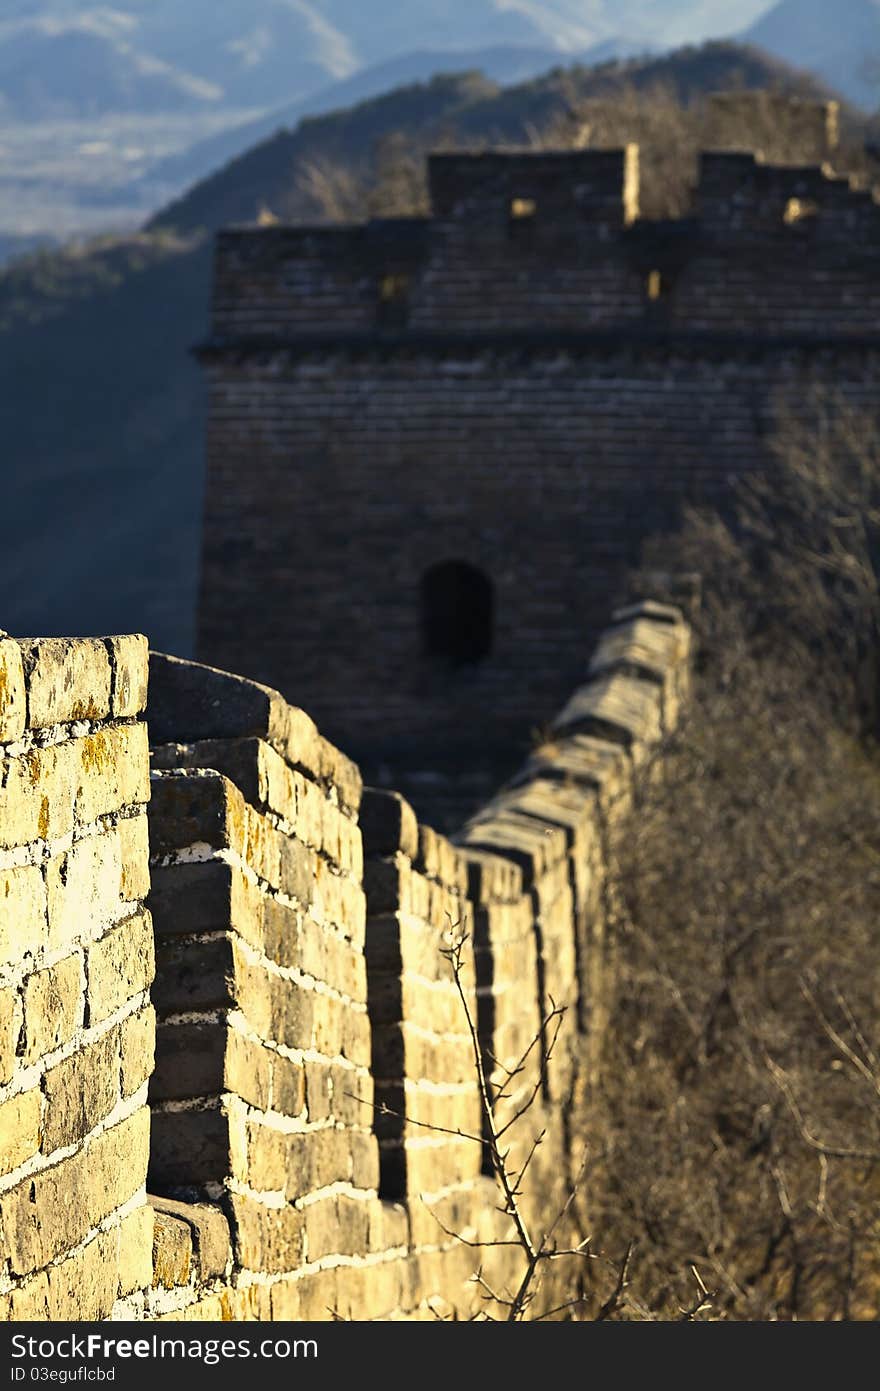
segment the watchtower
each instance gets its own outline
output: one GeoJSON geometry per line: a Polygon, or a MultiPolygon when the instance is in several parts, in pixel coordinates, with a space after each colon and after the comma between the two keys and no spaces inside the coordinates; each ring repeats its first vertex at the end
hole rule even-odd
{"type": "Polygon", "coordinates": [[[208,472],[198,656],[277,686],[358,757],[373,779],[386,775],[432,813],[443,775],[493,780],[581,675],[590,641],[617,598],[644,536],[672,523],[682,500],[722,496],[734,474],[763,463],[778,391],[805,393],[813,380],[842,386],[855,399],[877,404],[880,214],[872,196],[822,168],[778,168],[740,151],[704,154],[693,217],[669,224],[638,217],[638,150],[454,153],[429,159],[430,217],[327,227],[280,226],[231,228],[218,237],[211,335],[200,351],[210,385],[208,472]],[[423,771],[423,791],[404,775],[423,771]]]}

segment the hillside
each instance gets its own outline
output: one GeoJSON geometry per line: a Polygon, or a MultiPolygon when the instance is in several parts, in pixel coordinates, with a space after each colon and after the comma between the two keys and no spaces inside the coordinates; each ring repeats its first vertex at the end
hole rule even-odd
{"type": "Polygon", "coordinates": [[[598,96],[664,81],[685,101],[711,88],[784,82],[804,91],[804,79],[743,48],[724,43],[639,63],[554,74],[505,90],[476,74],[450,77],[392,92],[355,108],[305,122],[296,131],[279,133],[198,186],[154,220],[147,236],[79,252],[40,253],[0,276],[0,424],[3,433],[2,490],[7,518],[15,518],[0,549],[0,624],[15,633],[146,630],[159,647],[186,654],[192,643],[201,501],[204,424],[199,372],[188,351],[207,329],[211,229],[231,220],[252,219],[261,204],[306,208],[297,180],[309,161],[328,158],[353,167],[365,162],[380,137],[403,129],[418,146],[452,132],[465,139],[519,139],[559,114],[573,94],[598,96]]]}
{"type": "MultiPolygon", "coordinates": [[[[506,45],[470,50],[416,50],[366,68],[311,95],[277,108],[254,120],[227,128],[155,164],[149,171],[150,180],[192,184],[282,129],[293,129],[306,117],[321,115],[361,103],[405,85],[427,82],[436,74],[478,71],[492,82],[502,85],[519,84],[551,69],[560,57],[549,49],[522,45],[506,45]]],[[[646,46],[613,39],[601,41],[578,58],[585,67],[646,52],[646,46]]]]}
{"type": "Polygon", "coordinates": [[[479,73],[437,77],[427,83],[417,83],[316,119],[305,119],[293,130],[282,129],[201,182],[154,217],[149,226],[191,230],[253,219],[263,204],[293,216],[298,212],[289,205],[297,166],[316,159],[354,163],[368,156],[376,141],[390,131],[402,131],[425,144],[453,132],[464,140],[518,141],[527,138],[530,129],[541,129],[572,101],[610,98],[629,87],[646,92],[660,85],[684,105],[712,90],[776,87],[805,95],[828,94],[819,82],[750,47],[721,41],[660,56],[603,63],[594,67],[559,67],[535,80],[504,88],[479,73]]]}

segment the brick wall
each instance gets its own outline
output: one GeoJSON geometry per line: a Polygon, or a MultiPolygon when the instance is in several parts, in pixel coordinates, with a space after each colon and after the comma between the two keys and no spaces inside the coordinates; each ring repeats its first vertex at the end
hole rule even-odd
{"type": "Polygon", "coordinates": [[[0,643],[3,753],[0,810],[0,941],[3,947],[0,1219],[3,1225],[2,1312],[10,1319],[69,1317],[146,1319],[429,1318],[478,1312],[482,1296],[473,1272],[500,1286],[516,1276],[513,1247],[467,1245],[509,1237],[487,1159],[474,1041],[511,1164],[522,1163],[543,1130],[522,1201],[535,1228],[561,1205],[582,1158],[565,1119],[592,1078],[613,992],[612,947],[605,934],[606,826],[628,812],[633,770],[675,718],[687,686],[689,634],[677,611],[646,604],[618,615],[598,646],[587,677],[513,779],[450,840],[423,824],[400,794],[363,787],[358,768],[274,690],[218,670],[152,654],[148,711],[153,769],[149,785],[144,723],[145,647],[142,639],[0,643]],[[458,986],[447,952],[463,932],[458,986]]]}
{"type": "Polygon", "coordinates": [[[0,635],[0,1226],[2,1233],[0,1312],[13,1319],[105,1318],[121,1297],[150,1284],[153,1222],[145,1195],[149,1139],[148,1079],[153,1063],[153,1012],[148,993],[153,976],[153,934],[144,902],[149,887],[146,807],[149,779],[146,725],[139,719],[146,697],[147,649],[144,638],[18,641],[0,635]]]}
{"type": "Polygon", "coordinates": [[[355,227],[231,229],[218,237],[213,323],[203,354],[209,389],[208,469],[198,644],[201,659],[254,675],[309,710],[329,736],[357,758],[369,782],[408,792],[420,814],[451,830],[463,805],[472,811],[525,755],[533,729],[548,722],[582,675],[581,657],[624,592],[625,576],[644,538],[673,526],[684,501],[726,502],[735,476],[773,463],[767,446],[780,399],[807,410],[813,386],[834,386],[858,406],[878,410],[879,209],[873,197],[822,167],[775,167],[743,151],[704,154],[694,218],[664,224],[633,220],[635,154],[585,150],[569,154],[445,155],[431,159],[432,218],[355,227]],[[438,658],[425,637],[420,589],[431,567],[452,561],[475,566],[493,587],[494,611],[488,654],[458,667],[438,658]],[[389,277],[406,288],[393,321],[383,316],[380,294],[389,277]],[[513,204],[535,207],[530,217],[512,217],[513,204]]]}

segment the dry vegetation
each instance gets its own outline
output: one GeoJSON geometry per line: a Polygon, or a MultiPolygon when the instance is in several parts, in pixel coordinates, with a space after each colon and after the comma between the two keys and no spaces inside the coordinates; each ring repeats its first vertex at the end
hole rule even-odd
{"type": "Polygon", "coordinates": [[[876,968],[880,911],[880,772],[876,752],[877,630],[880,611],[880,456],[873,423],[839,401],[817,399],[800,423],[780,408],[773,475],[743,485],[734,519],[691,512],[679,537],[655,545],[649,561],[702,569],[701,662],[689,715],[643,779],[637,811],[620,834],[616,850],[618,995],[599,1094],[591,1099],[587,1128],[594,1159],[590,1182],[595,1227],[612,1246],[635,1242],[627,1317],[675,1317],[687,1298],[686,1274],[693,1263],[714,1295],[708,1317],[744,1320],[865,1319],[880,1313],[880,977],[876,968]]]}

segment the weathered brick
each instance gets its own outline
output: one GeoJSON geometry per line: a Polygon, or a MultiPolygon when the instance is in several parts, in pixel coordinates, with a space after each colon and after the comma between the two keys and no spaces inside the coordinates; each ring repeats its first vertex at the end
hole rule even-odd
{"type": "Polygon", "coordinates": [[[34,748],[17,756],[0,760],[0,784],[4,792],[0,802],[0,847],[13,847],[64,836],[72,830],[74,818],[75,770],[74,741],[42,748],[34,748]]]}
{"type": "Polygon", "coordinates": [[[146,1202],[123,1217],[112,1230],[116,1237],[116,1261],[119,1285],[119,1295],[123,1297],[135,1291],[149,1289],[152,1276],[152,1238],[153,1216],[151,1207],[146,1202]]]}
{"type": "Polygon", "coordinates": [[[138,815],[121,820],[116,828],[119,839],[122,868],[121,897],[127,902],[143,901],[148,895],[150,888],[148,826],[146,814],[142,812],[138,815]]]}
{"type": "Polygon", "coordinates": [[[8,1174],[39,1150],[41,1135],[41,1090],[37,1087],[18,1095],[0,1104],[0,1174],[8,1174]]]}
{"type": "Polygon", "coordinates": [[[149,680],[150,695],[148,716],[152,742],[157,745],[207,739],[233,738],[250,735],[265,735],[273,741],[285,742],[290,721],[287,702],[277,692],[241,677],[161,653],[151,652],[149,680]]]}
{"type": "Polygon", "coordinates": [[[70,849],[53,858],[46,868],[46,883],[48,892],[49,944],[53,949],[60,949],[82,938],[95,935],[103,928],[117,922],[124,909],[123,889],[125,878],[119,829],[114,827],[98,835],[92,835],[74,843],[70,849]]]}
{"type": "Polygon", "coordinates": [[[243,1269],[271,1274],[298,1269],[303,1256],[304,1214],[288,1205],[281,1208],[264,1206],[249,1196],[233,1193],[229,1198],[233,1219],[233,1231],[237,1262],[243,1269]]]}
{"type": "Polygon", "coordinates": [[[15,1186],[0,1197],[0,1219],[13,1275],[26,1275],[39,1269],[83,1240],[90,1230],[138,1191],[145,1179],[149,1139],[149,1113],[143,1107],[133,1116],[93,1139],[84,1149],[15,1186]]]}
{"type": "Polygon", "coordinates": [[[320,778],[325,784],[335,790],[340,805],[353,814],[357,813],[360,806],[363,790],[363,780],[359,769],[355,763],[326,739],[320,739],[320,778]]]}
{"type": "MultiPolygon", "coordinates": [[[[273,1059],[278,1056],[251,1039],[230,1028],[227,1032],[224,1052],[222,1085],[224,1090],[231,1092],[258,1109],[269,1110],[272,1106],[272,1081],[273,1059]]],[[[301,1065],[294,1065],[301,1072],[301,1065]]]]}
{"type": "Polygon", "coordinates": [[[337,1281],[338,1273],[336,1268],[332,1267],[293,1281],[277,1281],[272,1288],[272,1318],[278,1320],[322,1321],[333,1317],[338,1307],[337,1281]]]}
{"type": "Polygon", "coordinates": [[[33,1278],[14,1289],[11,1296],[11,1319],[16,1322],[41,1321],[46,1320],[50,1317],[49,1308],[49,1283],[47,1273],[41,1272],[33,1278]]]}
{"type": "Polygon", "coordinates": [[[312,1044],[317,996],[314,991],[268,972],[237,951],[236,974],[239,1007],[258,1036],[293,1049],[307,1049],[312,1044]]]}
{"type": "Polygon", "coordinates": [[[36,955],[46,943],[48,931],[47,900],[46,889],[42,871],[38,866],[23,866],[14,869],[0,870],[0,963],[19,963],[29,954],[36,955]]]}
{"type": "Polygon", "coordinates": [[[149,900],[156,936],[224,931],[230,924],[242,890],[248,887],[239,870],[220,859],[193,863],[153,867],[149,900]]]}
{"type": "Polygon", "coordinates": [[[12,1079],[16,1066],[16,1053],[23,1020],[23,1009],[21,997],[16,990],[0,987],[0,1085],[5,1085],[12,1079]]]}
{"type": "Polygon", "coordinates": [[[101,1320],[108,1315],[116,1298],[119,1284],[118,1259],[118,1235],[112,1231],[100,1233],[84,1247],[48,1270],[48,1316],[51,1321],[101,1320]]]}
{"type": "Polygon", "coordinates": [[[244,837],[245,812],[243,799],[231,782],[218,774],[208,771],[190,774],[158,773],[152,777],[149,810],[150,841],[153,858],[158,858],[194,844],[203,843],[219,849],[242,844],[244,837]]]}
{"type": "Polygon", "coordinates": [[[323,1199],[311,1204],[305,1209],[306,1227],[306,1249],[309,1262],[316,1261],[335,1254],[360,1254],[367,1249],[369,1226],[369,1210],[366,1202],[337,1195],[323,1199]]]}
{"type": "Polygon", "coordinates": [[[14,640],[0,636],[0,744],[18,740],[24,731],[27,717],[25,680],[21,648],[14,640]]]}
{"type": "Polygon", "coordinates": [[[71,1039],[82,1021],[83,1007],[82,958],[73,954],[50,967],[33,974],[25,980],[23,995],[25,1039],[24,1059],[29,1065],[71,1039]]]}
{"type": "Polygon", "coordinates": [[[302,1114],[305,1104],[305,1068],[303,1063],[292,1060],[242,1035],[235,1030],[229,1030],[227,1034],[223,1084],[224,1089],[232,1092],[259,1109],[276,1111],[288,1116],[297,1117],[302,1114]]]}
{"type": "Polygon", "coordinates": [[[92,1023],[101,1021],[130,998],[151,985],[154,973],[154,944],[149,912],[141,911],[128,918],[87,949],[86,960],[89,1018],[92,1023]]]}
{"type": "Polygon", "coordinates": [[[359,822],[364,841],[364,855],[393,855],[399,850],[413,861],[418,852],[418,825],[416,814],[404,798],[394,791],[386,791],[377,787],[365,787],[360,806],[359,822]]]}
{"type": "Polygon", "coordinates": [[[104,719],[109,715],[111,679],[109,656],[104,641],[96,638],[21,639],[28,694],[28,718],[31,729],[71,721],[104,719]]]}
{"type": "Polygon", "coordinates": [[[146,725],[139,724],[113,724],[102,727],[74,742],[71,747],[77,758],[76,818],[80,825],[89,825],[100,817],[150,800],[149,757],[146,725]]]}
{"type": "MultiPolygon", "coordinates": [[[[387,858],[374,858],[367,861],[364,868],[364,885],[367,901],[368,919],[377,915],[412,910],[413,882],[416,877],[413,873],[410,862],[401,853],[387,858]]],[[[368,929],[367,938],[368,945],[370,934],[368,929]]]]}
{"type": "Polygon", "coordinates": [[[231,934],[226,934],[206,940],[163,938],[156,943],[156,976],[152,990],[152,998],[160,1015],[184,1011],[231,1007],[236,999],[234,960],[231,934]]]}
{"type": "Polygon", "coordinates": [[[231,1257],[231,1244],[229,1226],[225,1215],[218,1207],[205,1203],[183,1203],[165,1198],[151,1197],[149,1201],[156,1214],[165,1214],[185,1223],[190,1229],[192,1244],[193,1263],[202,1282],[224,1275],[231,1257]]]}
{"type": "Polygon", "coordinates": [[[153,1266],[152,1283],[154,1287],[174,1288],[188,1283],[192,1264],[192,1233],[189,1225],[168,1212],[154,1206],[153,1243],[153,1266]]]}
{"type": "Polygon", "coordinates": [[[315,1187],[321,1186],[314,1176],[319,1132],[287,1134],[253,1121],[246,1124],[246,1152],[237,1158],[235,1176],[258,1192],[280,1191],[289,1199],[305,1195],[315,1187]]]}
{"type": "Polygon", "coordinates": [[[43,1133],[43,1151],[48,1154],[85,1138],[112,1109],[119,1098],[120,1086],[119,1047],[119,1031],[116,1027],[94,1042],[86,1044],[73,1054],[47,1071],[43,1081],[46,1098],[46,1111],[43,1133]]]}
{"type": "Polygon", "coordinates": [[[119,1027],[122,1096],[127,1098],[135,1093],[153,1073],[155,1058],[155,1038],[156,1032],[155,1013],[152,1005],[148,1005],[141,1010],[123,1020],[119,1027]]]}
{"type": "Polygon", "coordinates": [[[147,701],[148,661],[148,642],[142,634],[111,636],[105,640],[110,653],[112,672],[112,714],[117,717],[135,717],[145,709],[147,701]]]}

